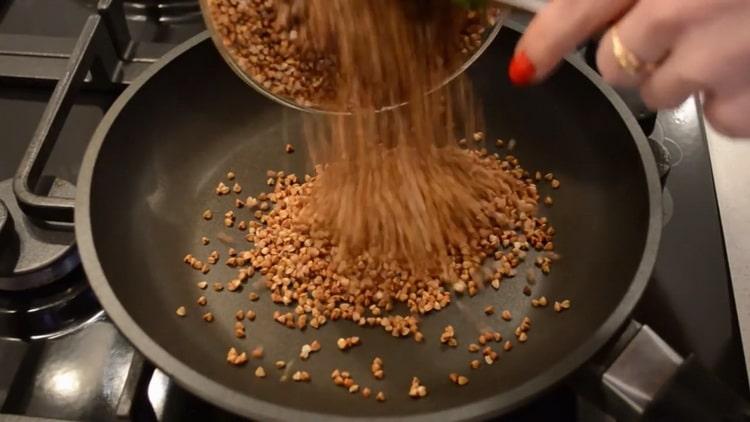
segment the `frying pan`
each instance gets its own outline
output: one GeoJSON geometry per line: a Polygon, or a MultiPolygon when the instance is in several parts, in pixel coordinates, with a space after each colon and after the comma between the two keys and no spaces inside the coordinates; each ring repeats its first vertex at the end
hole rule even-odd
{"type": "Polygon", "coordinates": [[[566,64],[548,84],[522,91],[512,88],[502,76],[515,37],[504,33],[470,69],[485,108],[488,138],[518,139],[516,154],[528,169],[553,170],[563,185],[548,215],[558,230],[556,246],[563,259],[533,289],[533,294],[572,301],[573,309],[565,313],[533,309],[522,292],[523,276],[504,282],[500,290],[487,289],[475,298],[460,298],[444,310],[423,319],[424,344],[395,339],[381,329],[365,329],[345,321],[302,332],[283,328],[270,317],[277,308],[266,295],[253,304],[244,293],[201,291],[194,285],[200,280],[227,281],[235,271],[218,265],[205,277],[180,262],[185,254],[205,255],[225,238],[237,249],[247,246],[238,230],[225,228],[220,217],[206,223],[200,216],[206,207],[218,214],[233,207],[233,198],[217,197],[212,191],[230,168],[236,172],[246,194],[267,190],[265,172],[270,169],[302,174],[311,171],[300,132],[300,112],[276,104],[248,88],[234,76],[205,37],[196,37],[168,55],[122,95],[106,114],[87,151],[77,188],[77,236],[87,274],[106,311],[122,331],[148,358],[195,394],[247,417],[293,420],[314,417],[410,417],[443,420],[476,417],[510,409],[565,377],[589,358],[626,319],[645,286],[653,264],[660,232],[660,185],[644,135],[609,92],[576,67],[566,64]],[[495,365],[470,372],[468,361],[482,357],[468,353],[465,348],[485,327],[497,330],[512,339],[514,324],[481,313],[488,303],[518,316],[529,315],[534,323],[529,342],[503,354],[495,365]],[[383,404],[352,396],[329,380],[332,369],[349,370],[362,385],[385,391],[389,400],[383,404]],[[271,379],[253,377],[254,361],[241,370],[224,362],[228,347],[249,350],[262,344],[266,355],[262,362],[271,379]],[[294,359],[293,368],[310,371],[312,384],[280,382],[272,361],[294,359]],[[247,324],[249,337],[241,341],[233,337],[234,311],[250,308],[258,312],[257,322],[247,324]],[[441,348],[438,335],[446,324],[454,325],[461,347],[454,349],[441,348]],[[429,389],[429,398],[415,401],[406,395],[411,377],[418,376],[429,389]],[[343,354],[334,347],[337,338],[355,335],[362,338],[363,346],[343,354]],[[297,357],[301,346],[317,338],[324,348],[303,364],[297,357]],[[201,320],[202,310],[194,303],[204,293],[217,320],[210,325],[201,320]],[[368,368],[374,356],[384,359],[385,380],[374,382],[368,368]],[[464,372],[471,378],[469,388],[458,388],[446,378],[449,372],[464,372]],[[176,307],[187,305],[187,318],[175,317],[176,307]],[[284,154],[286,143],[294,144],[297,153],[284,154]],[[201,246],[200,236],[212,238],[212,246],[201,246]]]}
{"type": "MultiPolygon", "coordinates": [[[[241,415],[262,420],[333,420],[347,418],[433,420],[475,419],[506,413],[560,382],[589,361],[625,325],[648,280],[655,258],[661,230],[661,195],[658,174],[646,138],[625,106],[592,70],[572,58],[546,83],[526,89],[513,88],[502,76],[519,33],[504,28],[479,60],[469,69],[484,107],[488,139],[517,139],[516,154],[528,170],[553,171],[562,183],[553,207],[545,211],[557,229],[556,248],[563,258],[532,287],[534,296],[572,300],[573,308],[564,313],[532,308],[523,293],[524,277],[505,280],[499,290],[486,289],[473,298],[457,297],[446,309],[422,319],[425,343],[393,338],[383,330],[362,328],[345,320],[302,332],[281,327],[270,316],[276,308],[255,276],[239,293],[197,290],[196,281],[227,281],[234,271],[217,264],[205,277],[180,262],[187,252],[204,258],[214,247],[224,253],[227,246],[247,248],[238,230],[224,228],[219,217],[207,223],[200,215],[208,207],[216,213],[232,208],[233,198],[216,197],[212,190],[230,169],[235,171],[246,195],[265,190],[265,171],[271,169],[302,174],[311,170],[300,132],[301,112],[277,104],[247,87],[225,65],[206,34],[198,35],[169,53],[126,89],[105,115],[86,152],[79,177],[75,204],[76,236],[84,267],[102,306],[124,335],[150,360],[188,390],[210,402],[241,415]],[[503,353],[494,365],[471,371],[467,362],[478,357],[465,351],[481,330],[494,329],[513,340],[513,329],[525,314],[534,321],[528,342],[503,353]],[[388,394],[385,404],[349,394],[328,379],[333,368],[350,371],[359,384],[388,394]],[[229,346],[248,351],[258,345],[265,347],[265,357],[239,369],[224,362],[229,346]],[[257,321],[247,324],[248,337],[239,341],[231,333],[236,309],[255,309],[257,321]],[[278,380],[283,373],[272,366],[275,360],[290,360],[290,370],[307,370],[312,376],[311,384],[278,380]],[[427,397],[416,401],[406,396],[411,377],[418,376],[430,391],[427,397]],[[446,324],[454,325],[460,347],[441,347],[437,337],[446,324]],[[345,353],[335,349],[336,338],[358,335],[364,344],[345,353]],[[297,357],[302,344],[319,339],[323,349],[304,362],[297,357]],[[369,364],[376,355],[384,359],[385,379],[377,382],[369,373],[369,364]],[[482,309],[489,304],[512,311],[514,322],[483,314],[482,309]],[[450,371],[470,376],[470,385],[460,388],[448,381],[450,371]],[[262,363],[269,376],[264,380],[253,377],[253,368],[262,363]],[[208,309],[217,319],[210,325],[199,318],[208,309]],[[189,311],[185,318],[175,317],[175,309],[184,304],[189,311]],[[203,310],[194,303],[201,293],[209,298],[203,310]],[[246,298],[249,291],[258,291],[262,299],[252,303],[246,298]],[[287,142],[296,146],[295,154],[284,154],[287,142]],[[200,244],[202,235],[212,239],[209,247],[200,244]]],[[[38,176],[38,164],[20,168],[14,187],[19,201],[27,212],[53,219],[69,218],[70,204],[59,198],[35,197],[28,188],[38,176]]],[[[71,64],[71,71],[57,89],[69,88],[74,77],[85,76],[91,58],[71,64]]],[[[43,139],[60,127],[46,112],[38,136],[43,139]]],[[[49,110],[61,109],[63,101],[54,95],[49,110]]],[[[86,24],[96,34],[96,21],[86,24]]],[[[78,48],[92,40],[80,38],[78,48]]]]}

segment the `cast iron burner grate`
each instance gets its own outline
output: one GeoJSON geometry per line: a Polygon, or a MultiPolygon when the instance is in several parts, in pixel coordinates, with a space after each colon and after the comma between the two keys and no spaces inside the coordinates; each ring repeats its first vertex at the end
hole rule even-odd
{"type": "MultiPolygon", "coordinates": [[[[53,223],[28,217],[19,206],[13,190],[13,180],[0,181],[0,213],[6,217],[0,219],[0,243],[3,247],[0,251],[0,291],[19,291],[32,289],[47,285],[61,279],[81,263],[75,247],[75,239],[72,223],[53,223]]],[[[51,178],[42,178],[37,189],[38,194],[71,197],[74,193],[73,185],[63,180],[51,178]]]]}

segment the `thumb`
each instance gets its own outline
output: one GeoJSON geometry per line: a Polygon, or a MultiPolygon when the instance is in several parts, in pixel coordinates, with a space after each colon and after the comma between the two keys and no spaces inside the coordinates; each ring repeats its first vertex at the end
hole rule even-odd
{"type": "Polygon", "coordinates": [[[540,10],[530,23],[517,45],[509,67],[509,77],[515,85],[526,85],[546,78],[559,62],[579,44],[620,17],[634,4],[636,0],[554,0],[540,10]]]}

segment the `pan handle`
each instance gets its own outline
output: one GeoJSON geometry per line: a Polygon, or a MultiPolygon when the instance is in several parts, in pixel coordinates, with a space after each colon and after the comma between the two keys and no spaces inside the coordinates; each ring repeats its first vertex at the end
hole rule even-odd
{"type": "Polygon", "coordinates": [[[74,199],[56,196],[45,196],[37,194],[37,185],[80,87],[84,82],[102,88],[110,86],[120,68],[118,59],[121,54],[112,41],[111,26],[105,25],[122,5],[120,1],[101,0],[99,6],[99,13],[88,18],[72,52],[63,77],[58,81],[14,178],[13,189],[20,208],[29,216],[47,221],[64,222],[72,222],[74,213],[74,199]]]}
{"type": "Polygon", "coordinates": [[[727,386],[692,356],[684,358],[676,352],[648,326],[632,321],[622,333],[579,377],[577,385],[583,395],[620,421],[640,420],[645,421],[656,421],[673,420],[686,422],[697,421],[705,422],[716,421],[732,422],[750,421],[750,403],[727,386]]]}

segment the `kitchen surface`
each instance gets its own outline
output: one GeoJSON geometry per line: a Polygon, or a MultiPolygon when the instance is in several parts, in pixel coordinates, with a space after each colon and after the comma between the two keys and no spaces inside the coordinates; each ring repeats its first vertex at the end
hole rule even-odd
{"type": "MultiPolygon", "coordinates": [[[[87,281],[74,246],[72,233],[52,239],[44,230],[17,222],[16,227],[24,233],[1,231],[0,242],[0,420],[19,416],[23,419],[173,421],[193,419],[232,420],[240,419],[190,394],[144,358],[118,331],[99,305],[87,281]]],[[[742,208],[732,199],[745,184],[723,171],[713,172],[718,155],[724,164],[733,156],[712,134],[711,156],[699,104],[692,99],[673,110],[660,111],[656,116],[638,113],[643,130],[650,136],[664,182],[664,229],[653,277],[633,316],[640,322],[651,326],[683,357],[692,354],[740,395],[750,398],[741,324],[748,308],[747,290],[736,283],[748,282],[746,245],[726,225],[741,225],[742,208]]],[[[97,13],[97,2],[90,0],[8,0],[0,5],[0,199],[12,214],[21,215],[12,192],[12,180],[77,39],[89,16],[97,13]]],[[[161,55],[204,29],[196,0],[143,0],[123,3],[129,37],[126,59],[116,83],[105,86],[85,83],[76,97],[43,173],[51,177],[47,186],[71,197],[85,147],[103,114],[126,86],[161,55]]],[[[612,420],[583,398],[566,382],[502,419],[512,421],[545,420],[552,417],[559,421],[597,421],[612,420]]]]}

